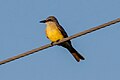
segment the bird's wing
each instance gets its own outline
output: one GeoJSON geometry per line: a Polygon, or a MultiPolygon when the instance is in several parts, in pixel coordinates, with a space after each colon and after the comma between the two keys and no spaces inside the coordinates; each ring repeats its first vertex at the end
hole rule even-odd
{"type": "Polygon", "coordinates": [[[64,37],[64,38],[68,37],[67,33],[66,32],[61,25],[58,24],[58,26],[57,24],[58,28],[61,32],[64,37]]]}
{"type": "MultiPolygon", "coordinates": [[[[61,32],[64,37],[64,38],[68,37],[68,36],[66,32],[61,25],[58,25],[58,28],[61,32]]],[[[70,39],[69,41],[65,42],[67,43],[71,46],[72,46],[71,43],[70,39]]],[[[64,45],[64,47],[68,45],[66,44],[62,44],[63,47],[64,45]]]]}

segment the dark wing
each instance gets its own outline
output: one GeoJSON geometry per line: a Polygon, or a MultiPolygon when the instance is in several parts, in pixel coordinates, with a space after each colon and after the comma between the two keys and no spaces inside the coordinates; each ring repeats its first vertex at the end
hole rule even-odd
{"type": "MultiPolygon", "coordinates": [[[[59,29],[64,37],[64,38],[68,37],[67,33],[66,32],[61,25],[57,24],[58,29],[59,29]]],[[[65,44],[63,43],[64,44],[60,44],[64,47],[69,47],[67,45],[68,43],[71,47],[72,46],[71,43],[70,39],[69,41],[65,42],[65,44]]]]}
{"type": "Polygon", "coordinates": [[[66,32],[61,25],[57,24],[58,29],[59,29],[64,37],[64,38],[68,37],[67,33],[66,32]]]}

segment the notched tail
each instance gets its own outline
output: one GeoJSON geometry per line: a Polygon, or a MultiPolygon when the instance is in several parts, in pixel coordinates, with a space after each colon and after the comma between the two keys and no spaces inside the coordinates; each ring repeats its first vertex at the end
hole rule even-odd
{"type": "Polygon", "coordinates": [[[80,54],[72,47],[70,47],[66,49],[70,50],[69,51],[73,56],[76,60],[78,62],[81,60],[85,60],[85,58],[80,54]]]}

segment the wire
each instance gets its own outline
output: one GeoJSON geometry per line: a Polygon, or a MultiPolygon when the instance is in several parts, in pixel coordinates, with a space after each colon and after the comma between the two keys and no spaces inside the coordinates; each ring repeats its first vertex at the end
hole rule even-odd
{"type": "Polygon", "coordinates": [[[89,29],[78,33],[71,36],[63,39],[64,40],[61,40],[58,42],[53,43],[52,45],[50,44],[45,45],[38,48],[36,48],[26,52],[12,57],[4,60],[2,61],[0,61],[0,65],[7,63],[12,61],[26,56],[34,53],[42,50],[48,48],[59,44],[64,42],[78,37],[92,32],[98,30],[102,28],[104,28],[113,24],[120,22],[120,18],[114,20],[103,24],[89,29]]]}

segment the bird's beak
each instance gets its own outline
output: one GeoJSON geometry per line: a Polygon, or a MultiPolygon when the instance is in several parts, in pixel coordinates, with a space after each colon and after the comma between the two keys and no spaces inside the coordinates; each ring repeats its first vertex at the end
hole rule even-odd
{"type": "Polygon", "coordinates": [[[40,23],[45,23],[46,21],[47,20],[44,20],[40,21],[40,23]]]}

